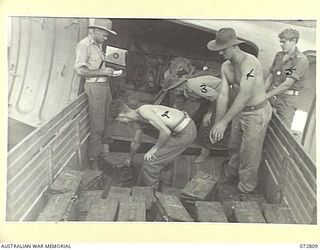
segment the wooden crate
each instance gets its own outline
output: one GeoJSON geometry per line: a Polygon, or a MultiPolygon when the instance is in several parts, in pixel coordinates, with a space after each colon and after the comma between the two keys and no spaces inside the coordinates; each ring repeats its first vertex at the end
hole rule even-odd
{"type": "Polygon", "coordinates": [[[176,196],[169,195],[160,193],[161,192],[156,192],[155,195],[157,199],[157,207],[158,217],[157,219],[161,221],[172,221],[189,222],[194,221],[180,201],[176,196]]]}
{"type": "Polygon", "coordinates": [[[238,190],[237,185],[230,185],[224,184],[221,184],[217,185],[217,200],[221,202],[224,202],[235,201],[239,200],[238,194],[238,190]]]}
{"type": "Polygon", "coordinates": [[[110,152],[112,153],[108,153],[106,157],[101,158],[100,161],[99,165],[106,175],[110,176],[113,180],[119,183],[128,182],[128,181],[132,181],[133,177],[133,166],[128,167],[123,164],[125,159],[129,157],[129,154],[120,154],[117,152],[110,152]]]}
{"type": "Polygon", "coordinates": [[[86,217],[91,207],[97,200],[101,199],[101,196],[103,191],[101,190],[89,190],[81,193],[79,197],[79,215],[81,218],[82,219],[86,217]]]}
{"type": "Polygon", "coordinates": [[[234,202],[234,212],[235,220],[239,223],[266,223],[266,222],[262,214],[262,212],[257,202],[255,201],[247,201],[243,202],[241,201],[238,201],[234,202]]]}
{"type": "Polygon", "coordinates": [[[79,188],[83,173],[83,172],[70,169],[71,168],[66,168],[59,174],[57,178],[54,182],[51,188],[51,192],[54,193],[62,193],[72,191],[74,195],[75,194],[77,193],[79,188]]]}
{"type": "Polygon", "coordinates": [[[215,178],[211,175],[200,170],[196,174],[186,185],[181,191],[182,196],[185,198],[189,197],[190,199],[199,200],[205,200],[209,198],[212,193],[215,186],[217,182],[216,178],[215,178]]]}
{"type": "Polygon", "coordinates": [[[113,186],[111,186],[109,190],[107,195],[107,199],[113,199],[119,201],[125,201],[129,200],[131,196],[130,197],[131,192],[131,188],[125,188],[113,186]]]}
{"type": "Polygon", "coordinates": [[[86,221],[115,221],[117,217],[117,211],[119,202],[117,200],[109,199],[99,199],[93,204],[92,205],[90,209],[86,218],[86,221]]]}
{"type": "Polygon", "coordinates": [[[294,218],[293,217],[291,210],[286,206],[282,204],[263,204],[263,212],[265,219],[267,223],[282,224],[296,224],[296,222],[294,218]]]}
{"type": "Polygon", "coordinates": [[[197,201],[196,201],[195,205],[196,211],[197,220],[200,222],[223,222],[227,223],[228,221],[225,215],[220,202],[197,201]]]}
{"type": "Polygon", "coordinates": [[[153,187],[149,186],[135,186],[133,187],[132,188],[132,200],[135,201],[145,201],[147,210],[150,210],[153,204],[156,200],[154,195],[154,191],[153,187]]]}
{"type": "Polygon", "coordinates": [[[50,195],[49,201],[48,202],[40,214],[37,219],[37,221],[72,221],[77,220],[78,214],[78,201],[76,195],[75,197],[72,191],[64,193],[60,194],[56,194],[50,195]]]}
{"type": "Polygon", "coordinates": [[[120,202],[119,212],[117,221],[146,221],[146,203],[143,201],[132,201],[128,200],[130,201],[124,201],[120,202]]]}
{"type": "Polygon", "coordinates": [[[93,170],[89,169],[84,172],[84,173],[81,180],[81,186],[83,190],[92,190],[103,189],[104,185],[103,180],[103,171],[97,170],[93,170]]]}

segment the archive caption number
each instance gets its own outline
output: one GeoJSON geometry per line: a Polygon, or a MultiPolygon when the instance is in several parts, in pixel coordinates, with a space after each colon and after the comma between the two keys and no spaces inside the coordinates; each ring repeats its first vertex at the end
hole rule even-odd
{"type": "Polygon", "coordinates": [[[318,248],[318,244],[301,244],[298,246],[302,249],[314,249],[318,248]]]}

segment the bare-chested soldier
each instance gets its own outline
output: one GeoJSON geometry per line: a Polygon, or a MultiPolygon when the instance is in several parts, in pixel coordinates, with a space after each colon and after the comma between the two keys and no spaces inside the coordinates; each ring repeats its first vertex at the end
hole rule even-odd
{"type": "Polygon", "coordinates": [[[216,39],[209,42],[207,46],[209,50],[218,51],[227,61],[222,64],[221,70],[222,82],[221,91],[217,100],[217,112],[214,124],[210,132],[210,138],[212,142],[222,139],[228,123],[232,121],[231,133],[229,147],[231,158],[225,169],[226,177],[222,182],[233,182],[238,181],[238,188],[240,193],[247,193],[254,192],[258,183],[258,171],[261,158],[263,143],[268,123],[271,119],[272,109],[266,97],[262,67],[257,58],[241,50],[237,45],[242,42],[236,38],[236,32],[231,28],[221,28],[216,35],[216,39]],[[238,90],[237,97],[227,111],[229,85],[238,90]]]}
{"type": "Polygon", "coordinates": [[[129,108],[126,104],[119,100],[117,100],[112,105],[112,113],[116,120],[122,122],[134,122],[135,131],[135,135],[130,147],[130,157],[125,162],[126,166],[130,164],[140,145],[140,138],[142,134],[142,126],[145,124],[150,124],[154,127],[159,130],[159,136],[157,141],[151,149],[145,154],[141,174],[143,185],[152,186],[156,189],[160,189],[159,184],[169,186],[171,178],[169,173],[171,169],[171,164],[177,156],[181,154],[188,146],[192,144],[195,139],[197,134],[197,130],[193,120],[189,117],[187,113],[170,107],[159,105],[143,105],[136,109],[129,108]]]}

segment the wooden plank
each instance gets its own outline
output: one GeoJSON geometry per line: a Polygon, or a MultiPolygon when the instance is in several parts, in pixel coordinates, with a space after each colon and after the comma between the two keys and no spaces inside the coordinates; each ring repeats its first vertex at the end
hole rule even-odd
{"type": "Polygon", "coordinates": [[[29,193],[37,187],[38,183],[37,181],[41,180],[40,183],[42,183],[44,179],[48,181],[49,174],[48,176],[48,169],[45,163],[44,165],[41,164],[35,169],[31,172],[29,174],[26,178],[22,183],[16,183],[17,185],[16,187],[12,186],[8,190],[8,205],[16,206],[15,205],[21,200],[25,200],[29,193]]]}
{"type": "Polygon", "coordinates": [[[70,120],[87,105],[87,97],[85,93],[84,93],[71,103],[57,115],[42,126],[37,129],[30,134],[19,143],[15,147],[11,149],[8,155],[8,161],[11,166],[18,158],[27,153],[27,155],[33,155],[32,151],[28,151],[34,148],[34,152],[38,151],[45,141],[44,138],[51,137],[62,127],[67,123],[65,122],[70,120]],[[37,145],[35,148],[34,144],[37,145]]]}
{"type": "Polygon", "coordinates": [[[8,171],[7,177],[8,181],[7,182],[8,189],[10,189],[11,185],[17,185],[17,183],[21,183],[26,179],[26,175],[30,175],[31,172],[36,169],[39,164],[44,164],[48,157],[48,150],[47,148],[45,149],[40,151],[39,154],[38,154],[26,164],[24,168],[20,169],[17,173],[13,175],[13,173],[8,171]]]}
{"type": "Polygon", "coordinates": [[[10,217],[15,221],[19,221],[26,211],[30,209],[34,202],[38,197],[47,187],[48,180],[48,176],[45,172],[45,174],[41,175],[38,176],[29,187],[26,191],[22,193],[19,200],[14,200],[16,201],[12,202],[8,199],[7,202],[7,206],[9,210],[8,212],[9,216],[10,217]]]}
{"type": "Polygon", "coordinates": [[[284,145],[288,151],[290,155],[296,163],[303,173],[309,176],[316,176],[316,165],[306,153],[302,147],[293,137],[287,129],[279,128],[282,126],[272,121],[271,125],[272,125],[276,134],[284,145]]]}
{"type": "Polygon", "coordinates": [[[297,214],[301,217],[305,224],[306,221],[311,221],[310,217],[309,219],[308,216],[308,212],[303,203],[302,203],[295,190],[291,185],[292,184],[288,184],[284,191],[284,195],[286,199],[287,199],[289,203],[288,204],[291,209],[292,207],[292,211],[296,217],[298,217],[297,214]],[[296,208],[294,211],[293,207],[297,207],[296,208]]]}
{"type": "MultiPolygon", "coordinates": [[[[298,207],[294,198],[290,193],[286,193],[288,192],[287,188],[285,188],[284,193],[284,200],[286,200],[288,205],[290,208],[294,217],[296,222],[299,224],[307,224],[307,219],[305,217],[304,218],[300,212],[300,208],[298,207]]],[[[289,192],[291,192],[290,190],[289,192]]]]}
{"type": "Polygon", "coordinates": [[[270,152],[269,150],[265,152],[265,159],[268,161],[270,169],[272,169],[272,172],[275,177],[279,183],[280,181],[280,171],[279,166],[281,166],[277,159],[274,156],[271,151],[270,152]]]}
{"type": "Polygon", "coordinates": [[[75,194],[77,193],[80,186],[80,183],[82,178],[83,172],[78,171],[70,169],[71,168],[65,168],[58,176],[56,180],[54,182],[51,188],[51,191],[60,193],[62,192],[71,191],[75,194]]]}
{"type": "Polygon", "coordinates": [[[107,199],[111,199],[121,201],[125,201],[129,200],[131,192],[131,188],[126,188],[111,186],[107,196],[107,199]]]}
{"type": "Polygon", "coordinates": [[[117,221],[146,221],[146,203],[143,201],[121,201],[119,207],[119,211],[117,221]]]}
{"type": "Polygon", "coordinates": [[[282,122],[277,122],[280,120],[278,116],[276,115],[274,115],[275,117],[272,121],[271,125],[275,127],[279,128],[286,138],[288,138],[290,145],[292,145],[294,149],[298,154],[298,155],[302,157],[307,166],[310,166],[311,169],[309,170],[312,172],[316,169],[316,165],[315,163],[309,156],[306,152],[301,144],[295,140],[295,139],[289,130],[282,124],[279,124],[282,122]]]}
{"type": "Polygon", "coordinates": [[[117,211],[119,202],[117,200],[109,199],[99,199],[93,204],[92,205],[90,209],[86,218],[86,221],[115,221],[117,216],[117,211]]]}
{"type": "Polygon", "coordinates": [[[65,166],[68,165],[69,161],[73,155],[75,155],[77,147],[75,146],[77,145],[72,144],[73,148],[71,147],[65,149],[67,150],[61,153],[63,153],[59,159],[58,157],[58,162],[54,162],[53,172],[54,176],[65,166]]]}
{"type": "Polygon", "coordinates": [[[228,221],[223,211],[222,206],[220,202],[212,202],[200,201],[196,201],[195,205],[196,209],[197,220],[200,222],[222,222],[227,223],[228,221]]]}
{"type": "MultiPolygon", "coordinates": [[[[57,123],[52,125],[52,127],[48,127],[47,124],[37,129],[32,133],[24,140],[23,139],[24,144],[20,143],[9,152],[8,157],[8,171],[11,171],[13,174],[18,172],[24,165],[27,162],[38,152],[40,148],[44,146],[47,142],[53,138],[58,130],[59,129],[64,126],[67,121],[72,117],[73,117],[75,113],[82,109],[87,103],[83,103],[78,106],[76,110],[72,110],[57,123]],[[47,128],[43,131],[43,127],[47,128]]],[[[47,123],[51,124],[52,120],[47,123]]],[[[64,113],[63,111],[59,114],[64,113]]]]}

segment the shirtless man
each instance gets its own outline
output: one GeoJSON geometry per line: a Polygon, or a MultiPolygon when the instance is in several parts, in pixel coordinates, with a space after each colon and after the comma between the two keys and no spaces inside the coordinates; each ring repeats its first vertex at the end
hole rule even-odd
{"type": "Polygon", "coordinates": [[[145,155],[141,172],[142,182],[143,185],[152,186],[156,189],[160,189],[159,184],[169,186],[171,178],[168,174],[171,170],[169,166],[174,160],[179,155],[190,145],[192,144],[196,137],[196,127],[192,119],[184,112],[173,108],[160,105],[143,105],[136,109],[129,108],[126,104],[118,100],[112,104],[112,113],[116,120],[120,122],[134,122],[135,134],[133,141],[131,141],[129,158],[124,163],[129,166],[140,145],[140,138],[142,134],[142,126],[145,124],[150,124],[158,130],[159,130],[159,136],[157,141],[154,145],[145,155]]]}
{"type": "Polygon", "coordinates": [[[231,158],[225,169],[226,177],[223,181],[224,183],[238,181],[238,188],[240,193],[247,193],[254,192],[258,183],[258,171],[261,158],[263,143],[268,123],[271,118],[272,110],[271,106],[267,100],[264,83],[262,67],[257,58],[241,50],[237,45],[242,42],[237,40],[235,31],[231,28],[224,28],[217,32],[216,39],[209,42],[207,46],[209,50],[218,51],[227,61],[222,64],[221,71],[222,80],[220,93],[217,102],[217,108],[215,122],[210,132],[210,138],[212,142],[222,139],[225,131],[229,122],[232,121],[231,133],[229,147],[231,158]],[[234,89],[239,89],[237,95],[229,109],[227,111],[229,85],[232,85],[234,89]]]}

